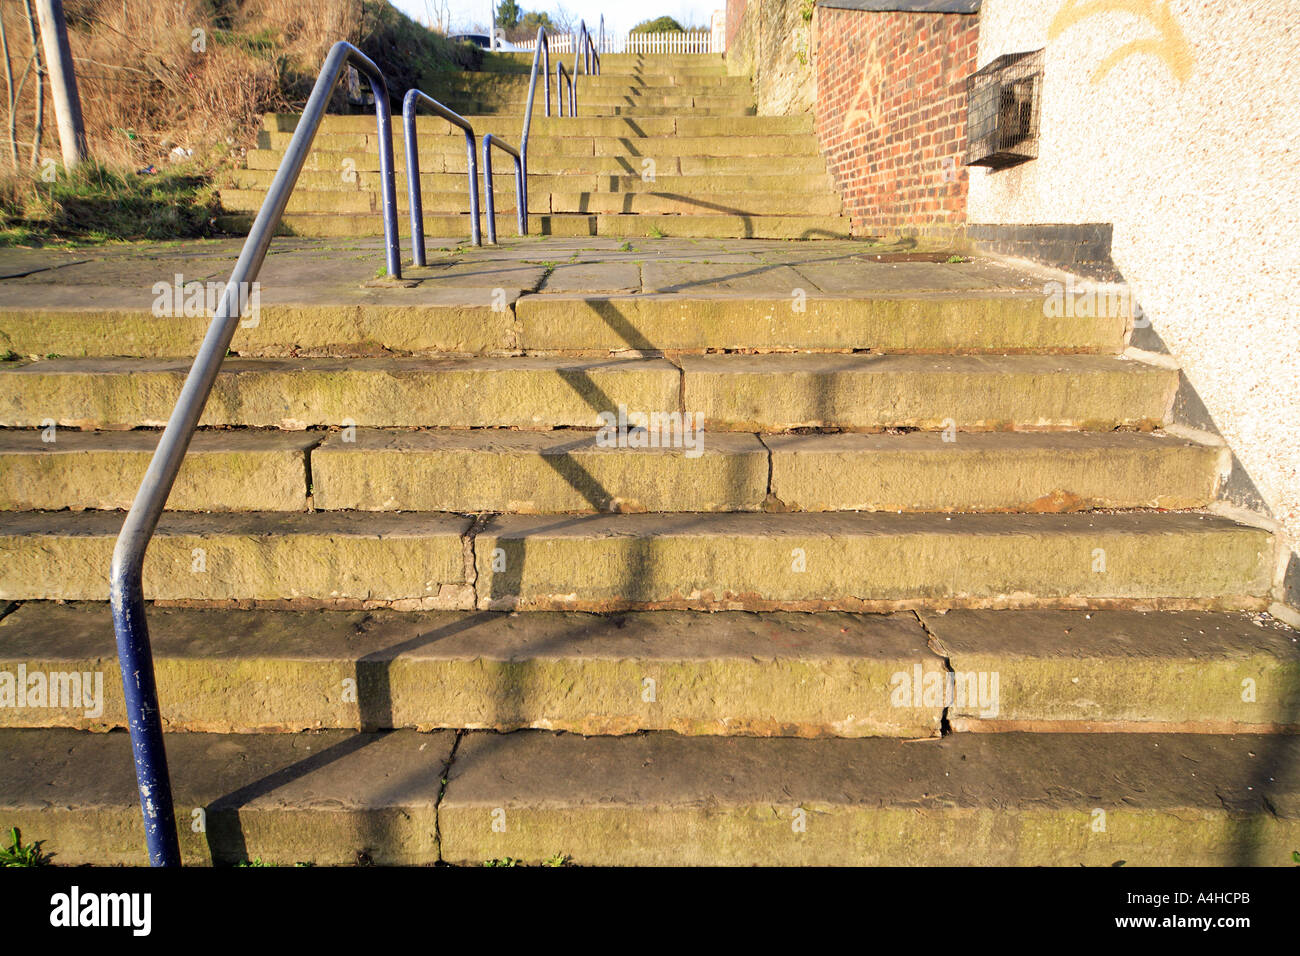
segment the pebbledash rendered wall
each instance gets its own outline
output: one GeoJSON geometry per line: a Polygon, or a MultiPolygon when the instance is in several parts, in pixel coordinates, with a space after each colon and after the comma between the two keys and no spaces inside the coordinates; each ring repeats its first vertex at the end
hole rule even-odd
{"type": "MultiPolygon", "coordinates": [[[[1112,224],[1110,257],[1152,322],[1134,343],[1154,351],[1167,350],[1186,376],[1178,412],[1187,424],[1220,432],[1237,457],[1227,496],[1230,503],[1268,512],[1284,527],[1293,550],[1300,539],[1300,3],[1293,0],[984,0],[980,14],[979,65],[1005,53],[1045,49],[1039,158],[1008,170],[971,172],[967,214],[971,236],[1025,224],[1112,224]]],[[[1292,549],[1287,603],[1297,607],[1300,562],[1292,549]]]]}

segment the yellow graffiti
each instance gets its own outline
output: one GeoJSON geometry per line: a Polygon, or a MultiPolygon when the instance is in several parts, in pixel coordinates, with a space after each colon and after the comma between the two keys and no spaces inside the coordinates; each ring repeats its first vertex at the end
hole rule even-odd
{"type": "Polygon", "coordinates": [[[874,126],[879,126],[882,121],[884,76],[884,66],[877,50],[877,43],[873,40],[864,58],[866,64],[858,90],[845,116],[842,130],[847,133],[849,129],[863,120],[867,120],[874,126]]]}
{"type": "Polygon", "coordinates": [[[1193,57],[1185,35],[1166,4],[1160,0],[1066,0],[1049,27],[1048,37],[1051,41],[1070,27],[1095,15],[1106,13],[1128,13],[1146,21],[1158,31],[1158,36],[1134,40],[1116,49],[1105,58],[1093,74],[1092,83],[1097,84],[1119,63],[1130,56],[1148,54],[1160,59],[1181,84],[1191,76],[1193,68],[1193,57]]]}

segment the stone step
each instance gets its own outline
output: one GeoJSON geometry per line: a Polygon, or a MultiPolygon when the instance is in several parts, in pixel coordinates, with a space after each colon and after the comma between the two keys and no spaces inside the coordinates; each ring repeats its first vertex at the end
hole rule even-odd
{"type": "MultiPolygon", "coordinates": [[[[580,78],[576,87],[576,98],[580,109],[588,102],[601,102],[613,99],[689,101],[693,98],[754,103],[753,88],[745,83],[716,82],[722,78],[700,77],[685,77],[676,82],[666,82],[666,77],[609,76],[600,77],[603,82],[598,85],[580,78]]],[[[528,79],[525,75],[517,81],[512,77],[489,83],[468,79],[456,79],[439,87],[433,94],[446,105],[475,100],[508,101],[517,105],[516,114],[520,121],[527,101],[528,79]]],[[[534,100],[534,116],[544,115],[547,96],[540,77],[534,100]]],[[[555,79],[551,74],[550,99],[553,117],[559,113],[555,79]]],[[[563,97],[567,115],[569,101],[568,84],[564,83],[563,97]]]]}
{"type": "MultiPolygon", "coordinates": [[[[503,731],[534,727],[596,735],[658,729],[690,734],[837,736],[938,736],[943,706],[895,706],[890,684],[898,673],[941,673],[943,661],[927,648],[927,635],[913,615],[785,614],[662,612],[613,616],[541,613],[523,616],[489,612],[244,611],[154,608],[148,618],[166,729],[214,732],[288,732],[329,728],[482,728],[503,731]],[[348,679],[356,681],[356,695],[343,699],[348,679]]],[[[85,691],[102,706],[83,706],[84,694],[49,697],[40,707],[0,707],[0,726],[63,726],[100,730],[125,727],[120,671],[104,649],[114,647],[111,615],[106,604],[25,603],[0,622],[0,674],[102,673],[102,696],[95,698],[93,676],[85,691]]],[[[1263,710],[1271,705],[1273,671],[1255,675],[1265,683],[1263,710]]]]}
{"type": "MultiPolygon", "coordinates": [[[[600,76],[625,74],[647,76],[703,76],[728,77],[725,61],[721,54],[629,53],[600,53],[600,76]]],[[[536,52],[493,53],[494,61],[508,63],[513,74],[527,78],[536,52]]],[[[557,53],[551,57],[553,71],[556,60],[562,60],[567,65],[575,62],[575,53],[557,53]]],[[[493,72],[485,71],[466,74],[472,76],[511,75],[492,62],[493,72]]]]}
{"type": "MultiPolygon", "coordinates": [[[[625,117],[534,115],[530,129],[530,143],[545,137],[625,137],[706,136],[774,134],[786,135],[814,133],[811,114],[787,116],[741,116],[721,118],[696,117],[693,112],[638,120],[625,117]]],[[[375,136],[377,123],[372,115],[326,116],[317,132],[317,137],[341,134],[375,136]]],[[[485,132],[518,140],[521,124],[520,117],[497,114],[465,115],[480,139],[485,132]]],[[[436,116],[421,113],[417,124],[420,137],[442,135],[464,142],[463,130],[436,116]]],[[[262,128],[268,133],[292,133],[297,127],[299,114],[266,114],[262,128]]],[[[390,120],[394,138],[404,135],[404,125],[401,116],[390,120]]]]}
{"type": "MultiPolygon", "coordinates": [[[[63,429],[43,435],[44,430],[0,430],[0,510],[130,509],[162,432],[155,431],[83,432],[63,429]]],[[[323,437],[311,432],[201,431],[195,433],[166,507],[180,511],[306,511],[308,504],[308,453],[323,437]]]]}
{"type": "MultiPolygon", "coordinates": [[[[540,195],[560,191],[603,192],[617,195],[667,191],[676,194],[698,194],[733,193],[749,189],[755,192],[829,194],[833,188],[829,176],[825,172],[796,175],[727,174],[686,175],[656,171],[655,179],[646,179],[639,175],[566,175],[529,172],[529,194],[540,195]]],[[[378,171],[358,171],[354,182],[344,182],[337,170],[306,170],[300,174],[294,193],[315,190],[379,190],[380,182],[378,171]]],[[[421,190],[454,193],[467,197],[467,173],[421,172],[421,190]]],[[[228,183],[237,188],[265,191],[274,177],[274,169],[249,169],[230,170],[228,183]]],[[[512,197],[514,186],[513,167],[494,164],[493,183],[499,197],[512,197]]],[[[407,187],[404,175],[396,184],[400,200],[407,187]]],[[[481,172],[476,179],[482,186],[481,172]]]]}
{"type": "MultiPolygon", "coordinates": [[[[406,608],[473,608],[474,598],[463,541],[472,519],[448,514],[390,515],[347,513],[312,514],[276,512],[246,512],[208,515],[182,512],[165,514],[151,542],[146,561],[146,597],[151,600],[297,602],[406,608]]],[[[113,545],[124,516],[117,512],[11,512],[0,515],[0,599],[102,600],[108,600],[108,572],[113,545]]]]}
{"type": "MultiPolygon", "coordinates": [[[[674,183],[664,182],[663,191],[614,193],[597,191],[578,191],[553,192],[546,197],[549,201],[549,211],[555,214],[577,213],[663,215],[705,215],[721,213],[736,215],[770,216],[775,215],[836,216],[842,212],[843,204],[838,194],[827,190],[820,190],[814,193],[800,192],[790,189],[782,193],[764,193],[758,190],[692,195],[674,188],[674,183]]],[[[533,193],[529,186],[530,208],[533,193]]]]}
{"type": "MultiPolygon", "coordinates": [[[[630,85],[651,89],[687,86],[706,88],[725,88],[752,91],[752,83],[747,76],[728,75],[724,72],[692,70],[686,64],[673,69],[656,69],[648,65],[634,66],[609,65],[607,69],[602,57],[602,70],[600,74],[580,74],[577,81],[579,89],[597,89],[630,85]]],[[[451,74],[434,91],[436,95],[449,89],[476,88],[527,87],[531,71],[520,72],[463,71],[451,74]]],[[[571,73],[572,53],[553,57],[549,75],[553,86],[556,62],[562,59],[567,73],[571,73]]],[[[539,64],[539,85],[542,80],[542,69],[539,64]]]]}
{"type": "MultiPolygon", "coordinates": [[[[402,430],[361,429],[336,432],[199,431],[167,505],[175,511],[322,510],[504,512],[508,513],[790,511],[1066,511],[1149,508],[1185,509],[1206,506],[1213,500],[1226,452],[1157,433],[964,433],[951,443],[934,434],[757,436],[743,433],[691,433],[688,447],[620,447],[594,431],[402,430]]],[[[0,510],[128,509],[161,433],[155,431],[107,432],[32,430],[0,430],[0,510]]]]}
{"type": "Polygon", "coordinates": [[[442,859],[462,864],[506,856],[530,863],[561,852],[577,863],[632,865],[675,864],[793,865],[1119,865],[1267,863],[1287,866],[1300,829],[1297,738],[1136,735],[959,735],[924,744],[879,739],[814,741],[676,737],[662,734],[612,738],[522,732],[501,738],[479,733],[465,736],[456,752],[438,813],[442,859]]]}
{"type": "Polygon", "coordinates": [[[1147,427],[1167,421],[1177,387],[1178,373],[1167,368],[1105,356],[1050,356],[790,355],[709,355],[682,355],[684,409],[701,413],[713,428],[749,430],[788,430],[813,427],[873,429],[878,427],[1000,429],[1012,427],[1071,428],[1147,427]]]}
{"type": "MultiPolygon", "coordinates": [[[[235,611],[219,609],[153,608],[148,617],[165,726],[169,731],[254,733],[333,729],[543,729],[593,735],[663,730],[689,735],[836,737],[938,737],[943,720],[963,731],[1293,732],[1300,727],[1300,636],[1284,625],[1259,615],[1199,612],[1067,611],[957,611],[915,614],[635,612],[613,615],[549,612],[235,611]]],[[[28,602],[0,622],[0,670],[27,688],[23,675],[41,675],[30,687],[32,706],[0,706],[0,727],[125,728],[120,678],[107,604],[28,602]],[[82,687],[49,675],[75,675],[82,687]]]]}
{"type": "Polygon", "coordinates": [[[943,614],[920,611],[920,617],[931,638],[930,646],[965,683],[972,675],[1000,673],[998,707],[982,707],[969,692],[950,693],[947,718],[954,731],[1058,730],[1143,731],[1179,729],[1200,732],[1233,732],[1245,729],[1296,733],[1300,724],[1300,633],[1268,616],[1231,614],[1050,611],[987,612],[954,610],[943,614]]]}
{"type": "MultiPolygon", "coordinates": [[[[650,106],[638,105],[634,102],[630,105],[621,104],[583,110],[580,105],[579,116],[614,116],[638,118],[681,115],[682,107],[666,106],[650,106]]],[[[702,106],[696,105],[689,108],[690,115],[694,117],[744,117],[756,115],[756,107],[752,105],[743,106],[702,106]]],[[[506,105],[469,103],[465,105],[466,112],[500,113],[518,115],[522,112],[522,104],[517,108],[506,105]]]]}
{"type": "MultiPolygon", "coordinates": [[[[674,175],[778,175],[784,172],[792,176],[826,175],[825,159],[812,155],[781,157],[777,166],[771,157],[669,155],[654,158],[655,180],[674,175]]],[[[642,162],[646,157],[631,155],[581,156],[534,154],[530,152],[528,169],[530,177],[536,174],[561,174],[641,176],[647,172],[642,162]]],[[[379,170],[378,154],[374,149],[353,153],[315,150],[307,154],[303,170],[326,172],[341,176],[344,171],[360,175],[379,170]]],[[[467,174],[467,158],[464,149],[456,153],[421,155],[420,169],[422,174],[444,172],[467,174]]],[[[283,158],[282,152],[277,150],[250,150],[246,158],[249,169],[277,170],[283,158]]],[[[405,158],[402,149],[394,154],[395,171],[405,176],[405,158]]],[[[513,164],[497,162],[507,157],[494,157],[494,171],[509,172],[513,164]]]]}
{"type": "MultiPolygon", "coordinates": [[[[597,75],[581,74],[576,81],[579,94],[614,89],[629,89],[649,91],[686,89],[697,90],[711,90],[752,94],[753,86],[748,77],[690,71],[681,73],[622,70],[609,70],[597,75]]],[[[451,92],[469,90],[526,90],[529,82],[529,73],[458,72],[449,75],[444,82],[435,86],[434,95],[447,95],[451,92]]],[[[555,89],[555,59],[548,74],[553,94],[555,89]]],[[[564,63],[566,74],[571,72],[571,59],[565,58],[564,63]]],[[[539,67],[539,92],[543,87],[542,71],[539,67]]]]}
{"type": "Polygon", "coordinates": [[[310,454],[314,506],[323,509],[545,513],[605,511],[693,512],[758,511],[773,507],[813,511],[1057,511],[1096,508],[1196,508],[1213,501],[1224,451],[1168,437],[1129,433],[971,433],[950,444],[935,434],[758,436],[736,433],[699,433],[691,449],[613,447],[597,433],[565,430],[537,433],[504,432],[392,431],[361,429],[345,437],[332,433],[310,454]]]}
{"type": "MultiPolygon", "coordinates": [[[[237,329],[231,348],[243,356],[281,356],[301,354],[372,355],[385,348],[414,352],[480,354],[517,352],[520,343],[508,311],[522,284],[536,285],[543,267],[534,267],[457,278],[457,288],[367,288],[355,277],[327,286],[288,288],[272,282],[262,289],[256,322],[237,329]],[[507,283],[504,314],[494,297],[494,287],[481,285],[484,280],[507,283]]],[[[98,288],[89,297],[84,287],[30,287],[19,292],[10,287],[0,330],[0,348],[25,356],[125,356],[193,359],[211,321],[209,313],[174,316],[175,307],[153,309],[158,296],[149,286],[127,285],[109,290],[98,288]]],[[[174,288],[174,279],[168,275],[163,281],[174,288]]]]}
{"type": "MultiPolygon", "coordinates": [[[[415,359],[368,358],[347,360],[226,360],[209,399],[201,424],[299,428],[317,425],[343,425],[345,419],[364,426],[435,425],[457,427],[498,427],[601,426],[599,411],[624,404],[633,409],[678,409],[680,371],[665,359],[445,358],[415,359]]],[[[47,417],[73,427],[163,425],[171,414],[190,360],[56,359],[0,372],[0,424],[41,428],[47,417]]]]}
{"type": "MultiPolygon", "coordinates": [[[[1003,351],[1121,352],[1125,345],[1127,320],[1123,315],[1068,318],[1045,317],[1041,294],[1016,292],[996,275],[929,263],[895,264],[873,273],[862,270],[853,276],[855,294],[821,294],[806,288],[808,281],[792,273],[764,273],[746,264],[680,267],[648,261],[639,271],[644,294],[599,296],[556,293],[521,297],[515,304],[523,348],[539,351],[578,351],[635,349],[698,352],[708,349],[781,351],[867,349],[890,352],[1003,351]],[[734,273],[737,292],[748,286],[747,294],[695,293],[702,274],[719,281],[734,273]]],[[[559,269],[540,286],[544,293],[556,287],[559,269]]],[[[842,262],[831,268],[846,271],[842,262]]]]}
{"type": "MultiPolygon", "coordinates": [[[[957,734],[925,744],[886,739],[816,740],[691,737],[660,733],[608,738],[526,731],[503,735],[471,731],[456,743],[453,733],[327,731],[306,735],[169,734],[166,743],[185,863],[236,862],[256,857],[269,864],[382,864],[477,863],[507,857],[534,864],[559,854],[578,864],[890,865],[1288,865],[1300,835],[1300,737],[1248,735],[957,734]],[[190,826],[201,809],[205,827],[190,826]]],[[[141,865],[146,859],[128,735],[46,729],[0,731],[0,815],[64,864],[141,865]]]]}
{"type": "MultiPolygon", "coordinates": [[[[531,214],[619,214],[690,215],[701,214],[838,216],[843,206],[838,196],[825,190],[815,194],[775,193],[767,195],[743,192],[709,194],[698,198],[676,192],[568,192],[551,194],[529,184],[529,209],[531,214]]],[[[292,192],[285,208],[289,214],[367,214],[383,208],[379,191],[345,188],[336,190],[305,190],[292,192]]],[[[466,183],[459,191],[424,191],[421,198],[422,208],[429,215],[468,213],[470,200],[466,183]]],[[[265,190],[222,189],[218,192],[223,209],[233,213],[258,211],[265,199],[265,190]]],[[[495,208],[498,214],[513,214],[516,207],[514,182],[495,190],[495,208]]],[[[404,214],[410,209],[406,189],[397,191],[397,209],[404,214]]],[[[479,197],[484,208],[486,197],[479,197]]]]}
{"type": "MultiPolygon", "coordinates": [[[[809,280],[777,270],[755,273],[750,265],[709,267],[652,261],[556,264],[549,275],[544,265],[526,262],[493,270],[438,265],[403,270],[422,284],[413,288],[364,287],[358,276],[339,275],[335,285],[294,290],[271,281],[261,293],[256,324],[237,329],[231,347],[240,356],[372,355],[380,348],[398,352],[602,354],[635,349],[647,352],[758,349],[766,351],[998,352],[1027,351],[1120,353],[1127,344],[1125,317],[1046,318],[1040,295],[1014,291],[998,272],[939,264],[858,265],[852,278],[862,288],[855,298],[808,289],[809,280]],[[627,295],[585,295],[551,291],[584,286],[670,289],[627,295]],[[703,276],[713,283],[727,282],[727,268],[751,293],[695,292],[703,276]],[[805,292],[801,299],[779,290],[782,285],[805,292]],[[504,310],[494,298],[496,288],[505,292],[504,310]],[[519,296],[539,286],[544,294],[519,296]]],[[[99,291],[89,300],[82,288],[32,285],[8,289],[0,346],[19,355],[193,357],[209,324],[208,314],[171,316],[174,309],[154,309],[158,295],[141,285],[99,291]]]]}
{"type": "MultiPolygon", "coordinates": [[[[843,216],[808,216],[709,214],[680,215],[656,214],[574,214],[529,215],[529,235],[566,237],[607,236],[622,238],[674,237],[679,238],[836,239],[851,239],[850,219],[843,216]]],[[[358,237],[383,235],[383,224],[378,214],[319,214],[304,213],[284,215],[276,234],[309,237],[358,237]]],[[[425,222],[426,236],[469,236],[469,218],[467,214],[426,215],[425,222]]],[[[246,234],[253,219],[252,213],[218,215],[217,225],[222,231],[239,235],[246,234]]],[[[513,237],[518,233],[514,213],[497,212],[498,237],[513,237]]],[[[409,236],[409,226],[404,216],[398,219],[399,235],[409,236]]],[[[486,214],[480,216],[486,230],[486,214]]]]}
{"type": "MultiPolygon", "coordinates": [[[[663,98],[626,97],[621,100],[610,99],[602,103],[580,101],[576,119],[618,117],[636,120],[651,118],[674,117],[687,113],[700,119],[753,118],[758,113],[751,99],[695,96],[690,104],[678,103],[687,97],[663,98]]],[[[517,137],[520,132],[518,121],[523,115],[526,105],[523,99],[512,101],[500,98],[482,99],[451,99],[446,105],[461,115],[482,115],[498,117],[506,123],[505,130],[511,137],[517,137]]],[[[535,117],[540,116],[545,119],[540,103],[535,108],[535,117]]],[[[553,113],[551,119],[560,120],[559,114],[553,113]]],[[[564,119],[568,119],[568,103],[564,119]]]]}
{"type": "MultiPolygon", "coordinates": [[[[662,358],[471,357],[326,359],[227,359],[214,385],[200,425],[299,428],[352,424],[386,427],[600,427],[622,404],[632,411],[702,413],[709,429],[763,431],[824,427],[877,431],[889,428],[1003,430],[1015,427],[1112,429],[1117,426],[1149,427],[1166,421],[1179,378],[1174,370],[1106,356],[955,356],[840,354],[682,355],[681,368],[662,358]]],[[[191,363],[187,359],[51,359],[0,370],[0,426],[42,428],[51,423],[79,428],[162,426],[169,416],[191,363]]]]}
{"type": "MultiPolygon", "coordinates": [[[[529,138],[529,158],[543,155],[665,157],[677,156],[750,157],[821,156],[816,138],[813,134],[757,134],[742,136],[716,135],[690,136],[582,136],[572,135],[529,138]]],[[[313,141],[313,151],[328,153],[369,152],[377,154],[377,134],[371,133],[319,133],[313,141]]],[[[417,142],[421,158],[443,154],[465,157],[466,147],[463,138],[432,133],[420,133],[417,142]]],[[[290,133],[261,133],[259,137],[259,148],[279,153],[286,149],[292,137],[290,133]]],[[[394,140],[394,153],[404,153],[404,139],[398,135],[394,140]]],[[[518,133],[514,130],[507,141],[512,146],[518,147],[518,133]]],[[[508,157],[493,157],[506,164],[508,157]]],[[[769,172],[780,172],[779,166],[769,172]]]]}
{"type": "MultiPolygon", "coordinates": [[[[243,602],[342,607],[390,606],[396,609],[649,610],[895,610],[919,607],[1126,607],[1263,610],[1268,604],[1276,558],[1269,532],[1197,512],[1013,515],[784,514],[496,516],[479,527],[466,517],[441,513],[354,512],[198,514],[164,514],[149,550],[144,573],[146,598],[167,601],[243,602]]],[[[109,561],[122,516],[113,512],[12,512],[0,514],[0,600],[107,600],[109,561]]]]}
{"type": "Polygon", "coordinates": [[[501,516],[491,519],[475,536],[476,586],[479,608],[597,610],[674,608],[895,610],[901,607],[1124,606],[1264,608],[1272,576],[1274,542],[1267,532],[1208,515],[1188,512],[1057,515],[884,515],[854,514],[601,515],[560,519],[542,516],[501,516]]]}

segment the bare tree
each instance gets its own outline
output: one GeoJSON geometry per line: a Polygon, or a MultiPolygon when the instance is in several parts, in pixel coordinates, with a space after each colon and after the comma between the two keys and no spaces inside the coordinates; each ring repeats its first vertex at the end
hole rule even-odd
{"type": "Polygon", "coordinates": [[[12,168],[17,171],[19,163],[16,135],[16,95],[12,64],[5,26],[3,12],[0,12],[0,54],[3,58],[7,93],[9,146],[12,168]]]}
{"type": "Polygon", "coordinates": [[[555,32],[559,34],[568,34],[576,32],[580,18],[561,3],[557,3],[554,12],[550,16],[551,21],[554,26],[555,32]]]}

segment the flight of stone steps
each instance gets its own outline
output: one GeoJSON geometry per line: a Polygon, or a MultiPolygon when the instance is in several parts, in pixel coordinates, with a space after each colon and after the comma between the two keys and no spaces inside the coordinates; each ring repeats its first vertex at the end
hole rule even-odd
{"type": "MultiPolygon", "coordinates": [[[[577,864],[1037,864],[1286,863],[1300,842],[1300,653],[1295,634],[1266,615],[1278,554],[1270,533],[1211,510],[1228,450],[1167,427],[1179,372],[1128,355],[1129,317],[1045,318],[1039,278],[995,262],[874,262],[858,244],[554,239],[438,255],[404,285],[374,280],[375,241],[279,242],[266,262],[259,322],[238,332],[145,563],[145,584],[183,855],[187,862],[463,863],[567,857],[577,864]],[[644,431],[600,432],[618,412],[703,413],[704,431],[655,448],[644,431]]],[[[203,314],[156,316],[149,307],[153,277],[225,275],[236,247],[192,244],[135,254],[45,253],[0,275],[0,570],[0,820],[69,862],[142,863],[142,831],[106,599],[112,543],[207,323],[203,314]],[[88,674],[102,674],[103,707],[13,703],[14,676],[88,674]]]]}
{"type": "MultiPolygon", "coordinates": [[[[611,55],[603,58],[600,76],[578,76],[578,116],[544,116],[540,79],[530,136],[528,181],[530,233],[559,236],[820,238],[848,236],[849,226],[812,129],[812,116],[755,116],[749,79],[727,76],[720,57],[709,55],[666,57],[611,55]]],[[[283,232],[305,236],[380,235],[377,137],[373,116],[328,116],[320,128],[284,221],[283,232]]],[[[426,235],[469,234],[466,148],[463,132],[437,117],[422,115],[418,128],[426,235]]],[[[445,89],[427,91],[467,117],[480,138],[488,132],[518,147],[529,76],[518,72],[452,73],[445,89]]],[[[235,233],[248,229],[297,124],[296,114],[266,116],[258,146],[221,191],[222,227],[235,233]]],[[[511,158],[499,152],[493,156],[498,236],[516,232],[516,202],[511,158]]],[[[393,122],[400,228],[408,231],[404,140],[400,117],[393,122]]],[[[499,56],[492,63],[522,69],[523,61],[499,56]]]]}

